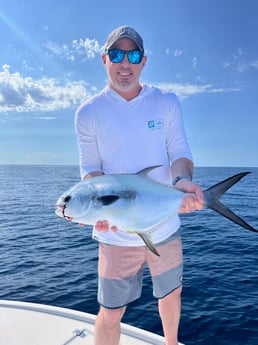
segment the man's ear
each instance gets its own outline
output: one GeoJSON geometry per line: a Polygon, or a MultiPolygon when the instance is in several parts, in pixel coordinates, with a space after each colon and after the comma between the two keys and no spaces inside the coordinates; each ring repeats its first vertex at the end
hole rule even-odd
{"type": "Polygon", "coordinates": [[[142,63],[142,69],[144,67],[147,61],[147,56],[143,56],[142,63]]]}
{"type": "Polygon", "coordinates": [[[103,64],[106,65],[106,61],[107,55],[106,54],[102,54],[101,57],[103,64]]]}

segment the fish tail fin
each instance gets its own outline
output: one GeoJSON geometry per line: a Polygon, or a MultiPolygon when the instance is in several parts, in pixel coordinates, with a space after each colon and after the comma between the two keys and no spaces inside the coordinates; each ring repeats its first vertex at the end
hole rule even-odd
{"type": "Polygon", "coordinates": [[[146,245],[155,255],[160,256],[160,255],[152,242],[149,235],[147,234],[149,233],[136,233],[139,235],[146,245]]]}
{"type": "Polygon", "coordinates": [[[225,192],[241,179],[245,176],[251,172],[244,172],[235,175],[224,180],[209,188],[204,191],[204,204],[209,208],[220,214],[228,219],[244,228],[254,232],[258,232],[258,231],[251,226],[244,220],[237,215],[222,203],[219,199],[225,192]]]}

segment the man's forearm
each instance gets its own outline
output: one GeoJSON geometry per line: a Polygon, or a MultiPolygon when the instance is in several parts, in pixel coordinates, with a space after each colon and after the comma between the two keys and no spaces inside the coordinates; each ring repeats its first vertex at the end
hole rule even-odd
{"type": "Polygon", "coordinates": [[[190,178],[192,178],[194,169],[194,166],[192,161],[186,158],[180,158],[173,162],[173,163],[171,166],[171,171],[173,179],[174,179],[178,176],[187,176],[190,178]]]}
{"type": "Polygon", "coordinates": [[[103,175],[104,173],[101,171],[95,171],[93,172],[92,172],[84,176],[83,179],[86,179],[94,177],[103,175]]]}

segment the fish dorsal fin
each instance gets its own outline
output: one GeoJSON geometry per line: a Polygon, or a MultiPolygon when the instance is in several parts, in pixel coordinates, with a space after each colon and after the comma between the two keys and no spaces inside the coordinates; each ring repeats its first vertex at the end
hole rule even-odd
{"type": "Polygon", "coordinates": [[[161,167],[163,165],[157,165],[149,167],[143,169],[136,173],[138,175],[144,176],[146,177],[151,170],[161,167]]]}

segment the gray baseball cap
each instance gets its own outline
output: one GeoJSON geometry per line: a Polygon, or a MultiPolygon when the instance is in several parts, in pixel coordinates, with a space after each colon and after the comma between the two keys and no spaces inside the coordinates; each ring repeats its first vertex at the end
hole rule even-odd
{"type": "Polygon", "coordinates": [[[132,27],[126,26],[122,26],[113,30],[109,35],[105,44],[105,51],[106,53],[108,49],[110,49],[113,44],[120,39],[125,38],[129,38],[133,40],[137,46],[140,51],[144,52],[143,41],[142,37],[140,36],[138,32],[135,31],[132,27]]]}

